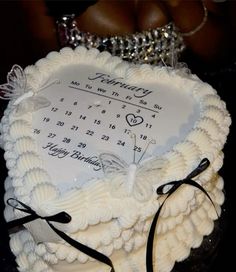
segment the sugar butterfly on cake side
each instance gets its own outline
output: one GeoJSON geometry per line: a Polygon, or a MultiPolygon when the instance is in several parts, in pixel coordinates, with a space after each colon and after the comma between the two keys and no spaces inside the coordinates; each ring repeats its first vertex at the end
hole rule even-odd
{"type": "MultiPolygon", "coordinates": [[[[7,83],[0,86],[0,95],[1,99],[8,100],[12,100],[14,106],[17,106],[16,110],[16,114],[20,115],[32,111],[36,111],[41,108],[49,106],[50,102],[42,96],[35,96],[35,91],[31,87],[27,86],[26,76],[22,68],[18,65],[13,65],[11,70],[7,76],[7,83]]],[[[45,84],[45,86],[42,86],[41,89],[45,88],[49,85],[45,84]]]]}
{"type": "Polygon", "coordinates": [[[164,165],[164,160],[160,158],[156,158],[152,163],[147,163],[147,165],[144,163],[150,160],[150,157],[143,162],[142,163],[142,159],[150,144],[154,144],[157,142],[155,140],[151,140],[148,142],[146,147],[138,160],[135,159],[136,135],[131,133],[131,137],[135,139],[133,161],[130,163],[128,163],[121,158],[111,153],[101,153],[99,157],[105,177],[111,180],[110,185],[111,191],[113,195],[119,198],[127,197],[133,195],[136,200],[141,201],[146,201],[153,195],[154,187],[161,179],[161,170],[164,165]]]}

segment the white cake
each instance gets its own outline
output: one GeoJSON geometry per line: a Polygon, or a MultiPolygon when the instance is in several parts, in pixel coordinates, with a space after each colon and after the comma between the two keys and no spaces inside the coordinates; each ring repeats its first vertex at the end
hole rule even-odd
{"type": "Polygon", "coordinates": [[[156,223],[153,244],[153,271],[164,272],[171,271],[175,263],[184,260],[189,256],[191,248],[200,247],[204,236],[208,235],[214,230],[214,222],[221,213],[221,206],[224,201],[223,180],[217,173],[223,163],[223,149],[229,130],[231,120],[224,103],[211,86],[203,82],[199,78],[184,71],[146,65],[131,65],[108,53],[79,47],[74,50],[65,48],[58,52],[52,52],[32,66],[29,66],[23,71],[16,65],[8,76],[8,84],[1,87],[10,100],[1,122],[1,142],[5,152],[6,165],[9,170],[5,185],[5,217],[7,222],[29,215],[18,208],[31,208],[40,217],[24,225],[25,229],[11,234],[10,247],[15,255],[19,271],[36,272],[82,271],[91,272],[110,271],[112,267],[83,253],[56,234],[56,229],[89,248],[101,253],[112,263],[116,272],[146,271],[146,260],[147,242],[151,224],[158,210],[160,214],[156,223]],[[184,183],[191,172],[199,166],[203,159],[210,163],[205,169],[192,177],[201,188],[184,183]],[[60,223],[42,218],[63,212],[67,213],[71,218],[67,223],[60,223]],[[171,181],[184,181],[171,195],[171,181]],[[159,195],[160,187],[165,194],[159,195]]]}

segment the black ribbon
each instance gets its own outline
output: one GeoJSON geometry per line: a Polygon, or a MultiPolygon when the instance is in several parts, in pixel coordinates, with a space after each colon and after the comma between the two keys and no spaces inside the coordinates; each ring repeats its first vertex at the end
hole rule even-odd
{"type": "Polygon", "coordinates": [[[16,209],[29,214],[29,215],[22,218],[19,218],[6,223],[8,228],[9,229],[28,223],[37,219],[41,219],[45,220],[52,230],[56,233],[64,240],[69,244],[78,250],[91,257],[111,267],[111,268],[110,272],[115,272],[112,262],[107,256],[73,239],[63,232],[59,230],[54,226],[50,223],[53,222],[63,223],[65,224],[70,222],[72,218],[71,217],[68,213],[64,212],[64,211],[54,215],[50,216],[46,216],[44,217],[39,215],[27,205],[22,202],[18,200],[13,198],[9,198],[6,203],[15,209],[16,209]],[[21,207],[18,207],[20,203],[21,207]]]}
{"type": "MultiPolygon", "coordinates": [[[[64,211],[57,214],[51,216],[47,216],[43,217],[39,215],[27,205],[16,199],[11,198],[6,201],[13,208],[29,214],[29,215],[22,218],[19,218],[7,223],[8,230],[9,229],[28,223],[37,219],[41,219],[45,220],[52,230],[60,236],[64,240],[69,244],[80,251],[93,258],[107,265],[111,268],[110,272],[115,272],[112,262],[107,256],[91,248],[76,241],[63,232],[57,229],[51,222],[56,222],[65,224],[71,222],[71,216],[64,211]],[[20,203],[21,207],[17,207],[20,203]]],[[[157,211],[153,219],[150,229],[147,242],[146,259],[146,272],[153,272],[153,244],[155,235],[155,231],[158,219],[163,206],[168,198],[182,185],[185,184],[193,186],[197,188],[203,192],[208,198],[211,202],[215,209],[218,217],[218,214],[216,208],[211,198],[205,189],[199,184],[192,179],[197,176],[207,169],[210,163],[208,159],[204,158],[197,167],[187,177],[182,180],[174,181],[169,182],[158,187],[156,191],[158,195],[162,195],[166,194],[166,197],[157,211]],[[164,191],[165,186],[170,186],[169,190],[164,191]]]]}
{"type": "Polygon", "coordinates": [[[156,213],[154,217],[151,225],[147,242],[146,259],[146,271],[149,272],[153,272],[153,246],[155,234],[155,231],[158,219],[163,206],[168,198],[169,197],[182,185],[185,184],[193,186],[197,188],[203,192],[207,197],[210,201],[214,207],[217,215],[219,217],[215,206],[214,203],[209,195],[205,189],[199,184],[192,179],[197,176],[207,169],[210,163],[208,159],[204,158],[197,167],[197,168],[192,171],[187,177],[182,180],[174,181],[169,182],[158,187],[156,191],[158,195],[162,195],[166,194],[167,196],[162,203],[156,213]],[[165,192],[164,193],[164,188],[167,186],[171,186],[170,189],[165,192]]]}

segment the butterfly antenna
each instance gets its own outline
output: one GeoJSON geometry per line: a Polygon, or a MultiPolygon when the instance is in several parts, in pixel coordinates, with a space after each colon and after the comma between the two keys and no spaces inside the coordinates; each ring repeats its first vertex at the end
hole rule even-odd
{"type": "Polygon", "coordinates": [[[174,43],[172,46],[171,44],[171,67],[175,69],[179,68],[178,67],[178,51],[177,53],[174,47],[174,43]]]}
{"type": "Polygon", "coordinates": [[[60,84],[60,80],[58,79],[54,79],[54,80],[46,82],[43,86],[39,88],[39,91],[41,91],[49,87],[54,84],[60,84]]]}
{"type": "Polygon", "coordinates": [[[139,164],[140,162],[144,156],[147,150],[151,143],[152,144],[156,144],[156,140],[152,139],[151,139],[146,146],[145,150],[143,152],[138,161],[139,164]]]}
{"type": "Polygon", "coordinates": [[[171,44],[170,51],[166,60],[165,62],[163,58],[161,58],[161,61],[167,69],[168,73],[171,67],[173,69],[176,68],[177,63],[179,61],[177,61],[178,59],[177,58],[178,56],[175,50],[174,45],[175,44],[171,44]]]}
{"type": "Polygon", "coordinates": [[[135,152],[136,142],[136,134],[135,133],[131,133],[130,136],[133,140],[134,147],[133,148],[134,153],[133,154],[133,162],[135,165],[135,159],[136,161],[135,154],[136,150],[135,152]]]}
{"type": "Polygon", "coordinates": [[[160,55],[160,59],[163,65],[164,65],[167,69],[168,67],[166,63],[162,57],[160,55]]]}

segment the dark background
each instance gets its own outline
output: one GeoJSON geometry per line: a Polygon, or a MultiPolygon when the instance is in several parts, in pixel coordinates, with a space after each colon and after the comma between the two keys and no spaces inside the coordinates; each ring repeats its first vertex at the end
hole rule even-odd
{"type": "MultiPolygon", "coordinates": [[[[18,64],[24,68],[25,66],[33,63],[48,53],[45,49],[37,50],[31,41],[27,31],[28,27],[25,22],[23,16],[18,7],[18,3],[13,1],[4,1],[0,0],[0,9],[1,13],[0,20],[0,84],[6,83],[6,74],[11,68],[13,64],[18,64]]],[[[220,172],[225,181],[225,190],[226,200],[223,209],[222,223],[216,225],[218,230],[214,235],[214,239],[219,240],[218,246],[214,253],[212,258],[203,258],[198,261],[200,267],[203,262],[210,264],[210,271],[206,268],[199,268],[198,272],[206,272],[231,271],[226,267],[235,267],[235,261],[232,257],[231,248],[235,246],[235,225],[233,224],[236,193],[234,190],[235,176],[233,172],[234,168],[235,155],[233,151],[233,137],[234,125],[232,125],[228,139],[224,149],[225,157],[224,165],[220,172]]],[[[235,52],[232,52],[232,62],[225,66],[212,68],[207,70],[198,62],[193,60],[194,65],[191,67],[192,71],[205,81],[209,82],[218,92],[221,97],[225,102],[234,121],[234,116],[236,84],[235,82],[236,76],[236,69],[235,52]]],[[[9,241],[8,234],[3,217],[4,203],[3,204],[4,188],[4,181],[7,175],[7,171],[5,167],[5,162],[3,156],[3,152],[1,149],[0,154],[0,269],[4,272],[12,272],[16,271],[16,265],[14,262],[14,257],[11,253],[8,245],[9,241]]],[[[189,263],[186,264],[189,266],[177,266],[176,271],[186,272],[190,272],[189,263]]],[[[6,102],[0,100],[0,118],[6,105],[6,102]]]]}

